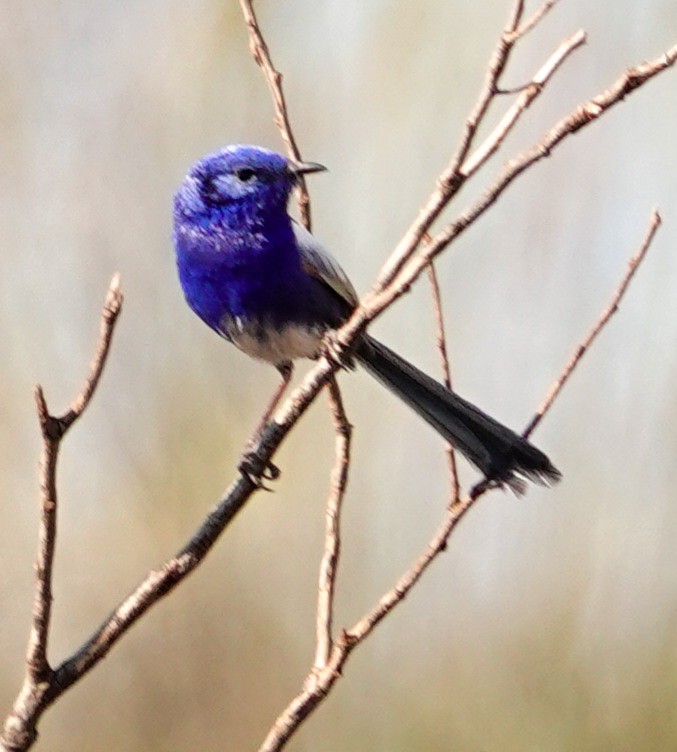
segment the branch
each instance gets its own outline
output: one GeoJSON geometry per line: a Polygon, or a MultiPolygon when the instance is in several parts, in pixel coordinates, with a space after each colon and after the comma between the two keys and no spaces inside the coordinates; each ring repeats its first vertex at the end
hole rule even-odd
{"type": "Polygon", "coordinates": [[[431,225],[458,192],[469,176],[489,158],[516,122],[518,117],[540,93],[548,80],[563,61],[574,49],[585,41],[584,33],[580,32],[569,40],[565,40],[536,75],[526,90],[529,94],[512,107],[513,116],[499,140],[495,131],[485,142],[486,146],[477,151],[487,153],[481,158],[473,158],[469,163],[477,162],[472,170],[467,168],[466,161],[478,130],[483,122],[495,97],[505,91],[499,88],[499,80],[504,71],[515,43],[527,32],[539,23],[553,4],[546,3],[522,28],[520,24],[524,10],[524,0],[517,0],[511,11],[509,20],[492,55],[477,102],[465,122],[459,145],[450,163],[438,179],[436,188],[414,222],[404,235],[382,269],[375,287],[375,292],[380,291],[392,282],[399,271],[424,239],[431,225]],[[497,141],[493,150],[488,147],[493,141],[497,141]]]}
{"type": "Polygon", "coordinates": [[[556,5],[559,0],[547,0],[535,13],[514,32],[515,39],[521,38],[534,28],[551,9],[556,5]]]}
{"type": "Polygon", "coordinates": [[[460,174],[466,179],[470,178],[498,149],[517,122],[520,117],[532,103],[542,92],[546,84],[571,53],[586,43],[587,39],[584,30],[579,30],[574,35],[563,41],[534,76],[528,85],[522,87],[520,96],[506,113],[492,132],[478,149],[463,164],[459,169],[460,174]]]}
{"type": "MultiPolygon", "coordinates": [[[[437,335],[436,340],[442,368],[443,382],[448,390],[452,389],[451,373],[442,307],[441,295],[435,266],[432,262],[428,269],[428,274],[433,302],[437,335]]],[[[455,451],[451,443],[447,442],[446,447],[451,483],[451,501],[459,501],[460,485],[455,451]]]]}
{"type": "MultiPolygon", "coordinates": [[[[356,333],[361,331],[397,299],[406,292],[432,260],[469,227],[475,223],[497,200],[508,186],[526,170],[553,152],[565,139],[597,120],[619,102],[662,72],[673,66],[677,60],[677,44],[661,56],[651,61],[629,69],[607,90],[579,106],[571,113],[559,121],[537,144],[506,164],[497,178],[488,188],[482,197],[436,235],[433,240],[407,261],[393,280],[385,288],[378,282],[353,315],[350,321],[340,331],[337,343],[351,342],[356,333]]],[[[393,258],[400,253],[400,243],[383,269],[390,270],[393,266],[393,258]]],[[[418,218],[412,227],[418,226],[418,218]]]]}
{"type": "Polygon", "coordinates": [[[347,485],[350,457],[352,427],[347,418],[337,381],[333,378],[328,381],[328,390],[336,436],[335,463],[332,473],[329,496],[327,501],[326,516],[325,548],[320,567],[316,629],[316,653],[313,670],[317,671],[326,667],[333,645],[333,616],[337,570],[341,544],[340,529],[340,519],[342,503],[347,485]]]}
{"type": "MultiPolygon", "coordinates": [[[[446,549],[450,535],[469,510],[492,487],[488,482],[481,482],[463,499],[455,498],[449,506],[442,522],[426,547],[408,569],[365,615],[348,630],[343,630],[329,653],[325,666],[316,664],[314,671],[308,676],[302,690],[291,702],[277,719],[258,752],[279,752],[308,715],[326,698],[337,680],[341,676],[345,664],[353,650],[365,640],[391,611],[404,600],[410,591],[437,557],[446,549]]],[[[523,436],[528,437],[541,419],[563,387],[578,362],[616,310],[639,265],[645,257],[661,221],[658,213],[654,210],[649,228],[640,249],[630,262],[628,270],[610,303],[570,362],[566,364],[549,395],[530,423],[523,436]]]]}
{"type": "MultiPolygon", "coordinates": [[[[240,0],[240,5],[248,28],[250,48],[255,61],[262,70],[274,103],[275,115],[274,121],[280,132],[287,149],[288,155],[296,161],[302,161],[300,151],[294,136],[292,129],[282,85],[283,75],[274,67],[269,50],[261,31],[253,7],[253,0],[240,0]]],[[[305,179],[301,174],[298,180],[299,189],[298,198],[298,204],[301,221],[305,228],[311,230],[311,218],[310,199],[305,179]]]]}
{"type": "Polygon", "coordinates": [[[36,405],[43,443],[40,466],[41,512],[39,530],[39,543],[35,568],[36,578],[31,626],[25,662],[26,667],[23,685],[12,710],[6,720],[0,741],[5,749],[24,749],[31,745],[37,736],[35,725],[38,717],[32,717],[34,711],[41,703],[56,677],[48,661],[48,650],[52,600],[52,577],[57,531],[57,508],[58,500],[56,479],[57,463],[61,442],[69,429],[87,408],[96,390],[105,366],[114,330],[123,302],[119,286],[119,276],[115,274],[110,283],[101,316],[101,325],[98,346],[90,368],[90,372],[81,391],[62,416],[50,415],[42,386],[37,386],[35,392],[36,405]]]}
{"type": "Polygon", "coordinates": [[[522,434],[527,439],[549,410],[567,382],[578,364],[602,330],[617,311],[620,303],[626,292],[637,270],[644,259],[662,222],[659,212],[654,210],[651,216],[649,225],[642,243],[638,251],[629,261],[627,270],[609,304],[601,313],[599,318],[583,341],[579,345],[534,416],[522,434]]]}

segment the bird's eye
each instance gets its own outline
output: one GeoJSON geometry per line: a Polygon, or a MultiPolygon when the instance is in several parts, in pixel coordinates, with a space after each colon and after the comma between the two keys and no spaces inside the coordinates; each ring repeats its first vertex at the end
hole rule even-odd
{"type": "Polygon", "coordinates": [[[248,168],[242,168],[235,170],[234,175],[242,182],[249,182],[255,177],[256,173],[254,169],[248,168]]]}

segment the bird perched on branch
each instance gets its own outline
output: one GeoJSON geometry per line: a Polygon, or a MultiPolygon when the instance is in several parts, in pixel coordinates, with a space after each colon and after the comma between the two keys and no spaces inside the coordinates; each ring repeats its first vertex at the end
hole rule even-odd
{"type": "MultiPolygon", "coordinates": [[[[189,306],[211,329],[247,354],[276,366],[283,379],[264,418],[268,419],[292,375],[292,362],[298,358],[316,358],[321,354],[324,334],[345,322],[358,303],[357,293],[341,267],[314,237],[288,215],[288,200],[301,175],[325,170],[320,164],[296,162],[278,153],[255,146],[234,145],[206,156],[194,164],[178,189],[174,202],[174,241],[180,281],[189,306]]],[[[528,441],[449,390],[367,334],[362,334],[355,346],[353,356],[388,389],[405,402],[484,474],[487,481],[506,484],[518,493],[524,492],[524,478],[549,485],[561,477],[546,455],[528,441]]]]}

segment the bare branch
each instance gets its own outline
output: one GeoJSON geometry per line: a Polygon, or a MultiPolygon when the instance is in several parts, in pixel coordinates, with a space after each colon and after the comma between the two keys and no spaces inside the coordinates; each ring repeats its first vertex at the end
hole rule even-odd
{"type": "MultiPolygon", "coordinates": [[[[438,178],[436,189],[432,192],[426,204],[398,244],[384,265],[376,283],[374,292],[379,292],[391,283],[404,264],[409,259],[421,242],[435,220],[456,194],[466,179],[461,169],[473,144],[475,136],[485,117],[494,98],[500,93],[499,82],[507,64],[513,47],[521,35],[518,30],[524,11],[524,0],[516,0],[511,11],[509,20],[491,57],[477,102],[465,122],[459,144],[448,166],[438,178]]],[[[546,14],[542,13],[540,17],[534,20],[533,26],[546,14]]]]}
{"type": "MultiPolygon", "coordinates": [[[[348,630],[343,630],[330,651],[326,664],[315,668],[308,676],[301,691],[278,717],[258,752],[279,752],[305,719],[328,695],[337,679],[341,676],[343,668],[353,650],[365,640],[382,620],[403,600],[433,562],[446,549],[450,535],[475,502],[491,488],[491,484],[484,481],[475,487],[468,496],[451,503],[440,526],[424,550],[391,589],[387,591],[367,613],[348,630]]],[[[550,406],[568,378],[571,372],[616,309],[639,265],[645,256],[660,224],[659,214],[654,211],[648,232],[638,253],[631,259],[628,270],[610,304],[580,348],[576,355],[567,365],[553,390],[524,435],[528,436],[550,406]]]]}
{"type": "Polygon", "coordinates": [[[23,686],[5,723],[0,742],[7,749],[25,749],[33,743],[37,733],[35,725],[39,716],[34,714],[54,679],[54,673],[48,662],[48,648],[52,601],[52,577],[57,531],[57,506],[58,500],[56,478],[58,456],[61,442],[69,428],[83,413],[89,404],[99,383],[107,358],[115,326],[123,301],[119,286],[119,276],[115,275],[111,281],[101,315],[101,329],[97,348],[85,386],[62,417],[50,415],[42,388],[38,386],[35,391],[36,407],[43,440],[40,469],[41,509],[38,550],[35,568],[36,578],[31,627],[26,656],[26,668],[23,686]]]}
{"type": "MultiPolygon", "coordinates": [[[[434,263],[428,267],[428,276],[431,288],[436,326],[436,341],[441,363],[444,384],[450,391],[452,388],[451,371],[449,362],[447,341],[444,322],[440,289],[436,269],[434,263]]],[[[451,485],[451,497],[453,503],[459,500],[460,486],[455,451],[452,444],[447,441],[446,450],[448,460],[451,485]]]]}
{"type": "MultiPolygon", "coordinates": [[[[395,300],[405,293],[433,259],[470,226],[476,222],[497,200],[509,185],[526,170],[553,152],[565,139],[598,119],[627,96],[662,72],[674,65],[677,60],[677,44],[659,57],[627,70],[609,89],[579,106],[571,113],[559,121],[537,144],[506,164],[497,178],[488,188],[480,199],[463,212],[456,220],[445,227],[407,263],[393,281],[384,289],[379,282],[365,298],[348,323],[340,331],[336,342],[345,343],[361,330],[395,300]]],[[[392,260],[400,251],[401,244],[398,245],[384,268],[392,269],[392,260]]]]}
{"type": "MultiPolygon", "coordinates": [[[[609,90],[577,110],[558,124],[538,145],[505,168],[504,173],[483,198],[455,223],[444,230],[406,266],[395,281],[383,290],[378,283],[348,323],[338,331],[337,342],[347,347],[369,322],[403,293],[438,252],[442,251],[441,240],[451,235],[445,245],[453,239],[450,227],[458,234],[485,211],[498,197],[504,188],[525,169],[550,152],[564,137],[595,119],[627,94],[673,63],[677,53],[676,48],[657,60],[629,71],[609,90]]],[[[344,630],[334,644],[325,667],[310,673],[302,690],[275,721],[259,752],[275,752],[281,749],[306,717],[324,700],[339,677],[350,654],[403,599],[447,544],[449,535],[475,501],[492,486],[485,481],[478,484],[465,499],[451,504],[444,521],[425,550],[411,567],[368,613],[349,630],[344,630]]],[[[307,394],[315,390],[315,380],[333,372],[336,365],[323,359],[306,377],[305,381],[276,418],[283,424],[291,412],[299,409],[302,391],[307,394]]],[[[398,254],[399,244],[385,269],[392,268],[392,258],[398,254]]]]}
{"type": "Polygon", "coordinates": [[[506,113],[491,134],[487,137],[483,143],[463,164],[459,171],[468,180],[498,149],[517,122],[520,117],[543,90],[548,81],[569,55],[579,47],[586,43],[587,38],[584,30],[579,30],[574,35],[563,41],[534,76],[529,84],[522,88],[520,96],[506,113]]]}
{"type": "Polygon", "coordinates": [[[536,12],[514,31],[514,40],[520,39],[535,27],[543,18],[560,0],[547,0],[536,12]]]}
{"type": "MultiPolygon", "coordinates": [[[[262,70],[274,103],[275,113],[274,121],[280,132],[289,156],[296,161],[301,161],[301,154],[294,136],[289,116],[282,84],[283,78],[282,74],[274,67],[267,44],[262,34],[253,7],[253,0],[240,0],[240,5],[249,31],[250,49],[256,62],[262,70]]],[[[311,217],[310,200],[305,179],[301,174],[298,180],[299,188],[298,203],[301,222],[307,230],[311,230],[311,217]]]]}
{"type": "Polygon", "coordinates": [[[607,307],[603,310],[599,318],[583,341],[579,345],[534,416],[522,434],[527,439],[551,407],[567,382],[578,364],[599,334],[615,313],[636,272],[646,255],[661,224],[661,217],[657,210],[653,210],[649,225],[642,243],[638,251],[629,261],[627,270],[607,307]]]}
{"type": "Polygon", "coordinates": [[[321,562],[319,578],[316,635],[316,654],[314,664],[315,671],[326,667],[333,645],[333,614],[337,571],[341,545],[340,524],[341,507],[347,485],[349,468],[352,427],[347,418],[337,381],[332,376],[327,385],[336,435],[335,458],[326,510],[326,525],[324,554],[321,562]]]}

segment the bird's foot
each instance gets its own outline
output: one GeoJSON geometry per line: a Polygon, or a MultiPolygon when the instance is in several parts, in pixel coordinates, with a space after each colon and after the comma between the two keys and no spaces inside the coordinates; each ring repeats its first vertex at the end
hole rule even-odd
{"type": "Polygon", "coordinates": [[[259,456],[256,451],[249,449],[243,454],[238,466],[239,472],[257,488],[271,492],[274,490],[265,484],[264,481],[274,482],[280,477],[281,472],[277,466],[270,461],[262,460],[259,456]]]}
{"type": "Polygon", "coordinates": [[[346,370],[353,370],[355,366],[354,358],[352,356],[339,341],[335,330],[328,330],[324,335],[322,340],[321,353],[328,361],[346,370]]]}

